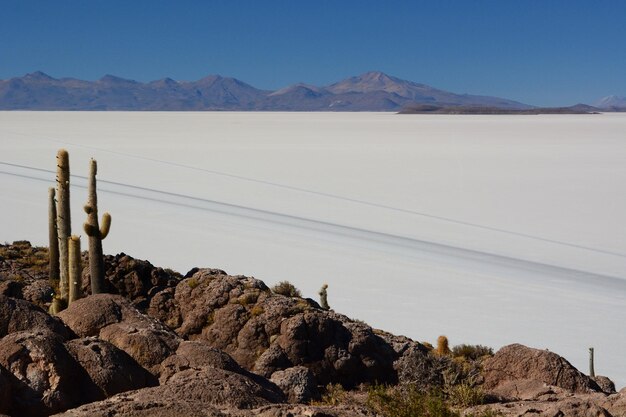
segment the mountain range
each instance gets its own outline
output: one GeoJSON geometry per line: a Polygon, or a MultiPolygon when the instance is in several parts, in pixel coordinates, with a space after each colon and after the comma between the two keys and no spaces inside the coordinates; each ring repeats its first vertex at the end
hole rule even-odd
{"type": "MultiPolygon", "coordinates": [[[[194,111],[218,110],[233,111],[398,111],[424,105],[451,108],[465,107],[516,110],[529,110],[535,107],[505,98],[454,93],[438,89],[427,85],[400,79],[381,72],[369,72],[322,87],[299,83],[274,91],[259,89],[235,78],[211,75],[196,81],[176,81],[170,78],[144,83],[111,75],[107,75],[93,82],[71,78],[54,78],[39,71],[22,76],[0,81],[0,110],[95,110],[194,111]]],[[[626,111],[626,97],[610,96],[600,100],[595,104],[598,109],[613,111],[626,111]]]]}
{"type": "Polygon", "coordinates": [[[171,110],[290,111],[397,111],[410,104],[430,104],[450,106],[485,106],[512,109],[526,109],[532,106],[503,98],[453,93],[417,83],[396,78],[380,72],[369,72],[322,87],[303,84],[296,84],[275,91],[261,90],[234,78],[211,75],[196,81],[176,81],[170,78],[144,83],[107,75],[96,81],[87,81],[70,78],[54,78],[42,72],[34,72],[24,76],[0,81],[0,110],[155,110],[166,111],[171,110]]]}

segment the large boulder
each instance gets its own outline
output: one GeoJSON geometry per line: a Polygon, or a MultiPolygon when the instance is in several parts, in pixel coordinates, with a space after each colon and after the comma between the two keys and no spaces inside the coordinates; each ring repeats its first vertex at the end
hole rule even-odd
{"type": "Polygon", "coordinates": [[[28,330],[43,329],[56,333],[63,338],[69,338],[71,333],[60,320],[49,315],[40,308],[29,302],[0,295],[0,338],[11,333],[28,330]]]}
{"type": "Polygon", "coordinates": [[[175,333],[158,321],[140,312],[123,296],[109,294],[96,294],[74,302],[58,316],[77,334],[82,337],[94,336],[109,342],[129,355],[142,366],[158,377],[161,369],[160,365],[164,360],[175,352],[182,340],[175,333]]]}
{"type": "Polygon", "coordinates": [[[225,413],[219,410],[228,410],[251,409],[281,401],[283,397],[278,397],[272,392],[267,390],[249,378],[240,374],[216,368],[205,368],[200,370],[190,369],[176,373],[163,385],[120,394],[103,401],[85,405],[61,415],[67,417],[106,417],[114,415],[122,415],[127,417],[154,416],[168,417],[172,416],[213,417],[231,415],[243,416],[255,414],[225,413]]]}
{"type": "Polygon", "coordinates": [[[572,392],[583,393],[601,391],[597,384],[589,377],[580,372],[561,356],[549,351],[530,348],[519,344],[514,344],[503,347],[492,357],[486,360],[483,365],[484,385],[485,390],[492,390],[501,385],[510,381],[523,380],[534,380],[549,385],[559,387],[572,392]]]}
{"type": "Polygon", "coordinates": [[[320,399],[320,396],[315,378],[312,372],[307,367],[297,366],[281,371],[277,371],[271,376],[270,380],[278,386],[287,396],[290,403],[308,403],[312,400],[320,399]]]}
{"type": "Polygon", "coordinates": [[[43,416],[77,406],[93,398],[94,387],[82,368],[67,351],[64,346],[62,337],[46,330],[36,330],[11,333],[0,340],[0,365],[8,371],[12,395],[11,414],[23,416],[43,416]]]}
{"type": "Polygon", "coordinates": [[[67,341],[64,346],[72,356],[84,369],[93,383],[98,389],[91,401],[101,400],[122,392],[157,385],[156,379],[143,368],[129,355],[108,342],[91,337],[67,341]]]}

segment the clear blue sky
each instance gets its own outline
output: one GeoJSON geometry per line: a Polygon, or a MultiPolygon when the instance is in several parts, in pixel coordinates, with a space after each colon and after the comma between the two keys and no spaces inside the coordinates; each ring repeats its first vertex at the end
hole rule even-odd
{"type": "Polygon", "coordinates": [[[609,94],[626,95],[626,0],[472,0],[460,1],[327,0],[171,1],[149,0],[0,0],[0,80],[39,70],[56,77],[72,77],[95,80],[107,73],[142,81],[169,77],[179,80],[195,80],[211,73],[236,77],[259,88],[275,89],[297,82],[325,85],[352,75],[374,70],[456,92],[502,96],[535,105],[556,105],[590,102],[609,94]]]}

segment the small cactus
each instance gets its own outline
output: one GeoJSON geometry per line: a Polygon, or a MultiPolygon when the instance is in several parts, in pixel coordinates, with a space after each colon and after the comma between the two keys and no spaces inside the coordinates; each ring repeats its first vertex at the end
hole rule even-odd
{"type": "Polygon", "coordinates": [[[327,298],[327,290],[328,286],[327,284],[323,284],[323,285],[319,292],[320,298],[320,304],[321,308],[325,310],[329,310],[330,309],[327,298]]]}
{"type": "Polygon", "coordinates": [[[58,292],[58,288],[60,279],[59,252],[59,248],[57,224],[57,215],[55,195],[55,189],[51,186],[49,189],[49,212],[48,210],[49,217],[48,221],[49,229],[49,278],[51,287],[58,292]]]}
{"type": "Polygon", "coordinates": [[[446,336],[442,335],[438,337],[437,342],[436,354],[439,356],[446,356],[451,354],[451,350],[449,348],[448,338],[446,336]]]}
{"type": "Polygon", "coordinates": [[[69,290],[69,297],[68,304],[81,298],[82,296],[82,276],[81,253],[81,247],[80,236],[72,235],[69,240],[69,277],[70,281],[69,290]]]}
{"type": "Polygon", "coordinates": [[[109,213],[104,213],[102,219],[101,227],[98,222],[98,213],[96,183],[97,167],[97,161],[91,158],[90,165],[90,172],[88,186],[88,200],[83,210],[87,213],[87,220],[84,224],[85,233],[89,236],[89,267],[91,279],[91,290],[92,294],[96,294],[105,292],[104,267],[104,261],[102,245],[102,240],[106,238],[110,229],[111,221],[111,217],[109,213]]]}
{"type": "Polygon", "coordinates": [[[57,224],[59,248],[59,263],[60,271],[59,296],[67,304],[69,285],[68,240],[71,234],[70,192],[70,177],[69,154],[65,149],[60,149],[57,154],[57,174],[56,178],[57,186],[57,224]]]}

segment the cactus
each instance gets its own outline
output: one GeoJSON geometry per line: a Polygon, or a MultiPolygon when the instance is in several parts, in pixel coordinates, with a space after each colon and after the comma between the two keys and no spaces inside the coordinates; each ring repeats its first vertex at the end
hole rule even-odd
{"type": "Polygon", "coordinates": [[[595,348],[591,347],[589,349],[589,375],[591,378],[595,378],[594,359],[594,349],[595,348]]]}
{"type": "Polygon", "coordinates": [[[55,189],[52,187],[49,188],[49,217],[48,221],[49,229],[49,278],[51,286],[57,293],[60,279],[59,254],[59,248],[57,224],[57,215],[55,195],[55,189]]]}
{"type": "Polygon", "coordinates": [[[328,286],[327,284],[323,284],[323,285],[319,292],[320,298],[320,304],[321,308],[325,310],[329,310],[330,308],[327,299],[327,290],[328,286]]]}
{"type": "Polygon", "coordinates": [[[60,149],[57,154],[57,224],[59,248],[59,263],[60,271],[59,294],[60,298],[66,303],[68,298],[69,281],[68,246],[68,240],[71,234],[70,192],[70,178],[69,155],[65,149],[60,149]]]}
{"type": "Polygon", "coordinates": [[[56,315],[67,307],[64,301],[58,295],[54,295],[50,306],[48,312],[52,315],[56,315]]]}
{"type": "Polygon", "coordinates": [[[99,227],[98,218],[98,214],[96,184],[97,162],[93,159],[90,160],[90,171],[88,187],[88,200],[84,208],[87,215],[87,221],[84,225],[84,229],[89,238],[89,267],[91,279],[91,288],[92,294],[105,293],[104,268],[104,262],[102,246],[102,241],[108,234],[111,222],[111,217],[109,213],[104,213],[102,219],[102,225],[99,227]]]}
{"type": "Polygon", "coordinates": [[[68,305],[82,297],[82,277],[81,254],[81,247],[80,236],[72,235],[69,240],[69,280],[70,278],[69,287],[69,296],[68,305]]]}
{"type": "Polygon", "coordinates": [[[437,346],[436,351],[437,355],[442,356],[446,356],[451,354],[451,352],[449,348],[448,338],[446,336],[442,335],[438,337],[437,342],[437,346]]]}

